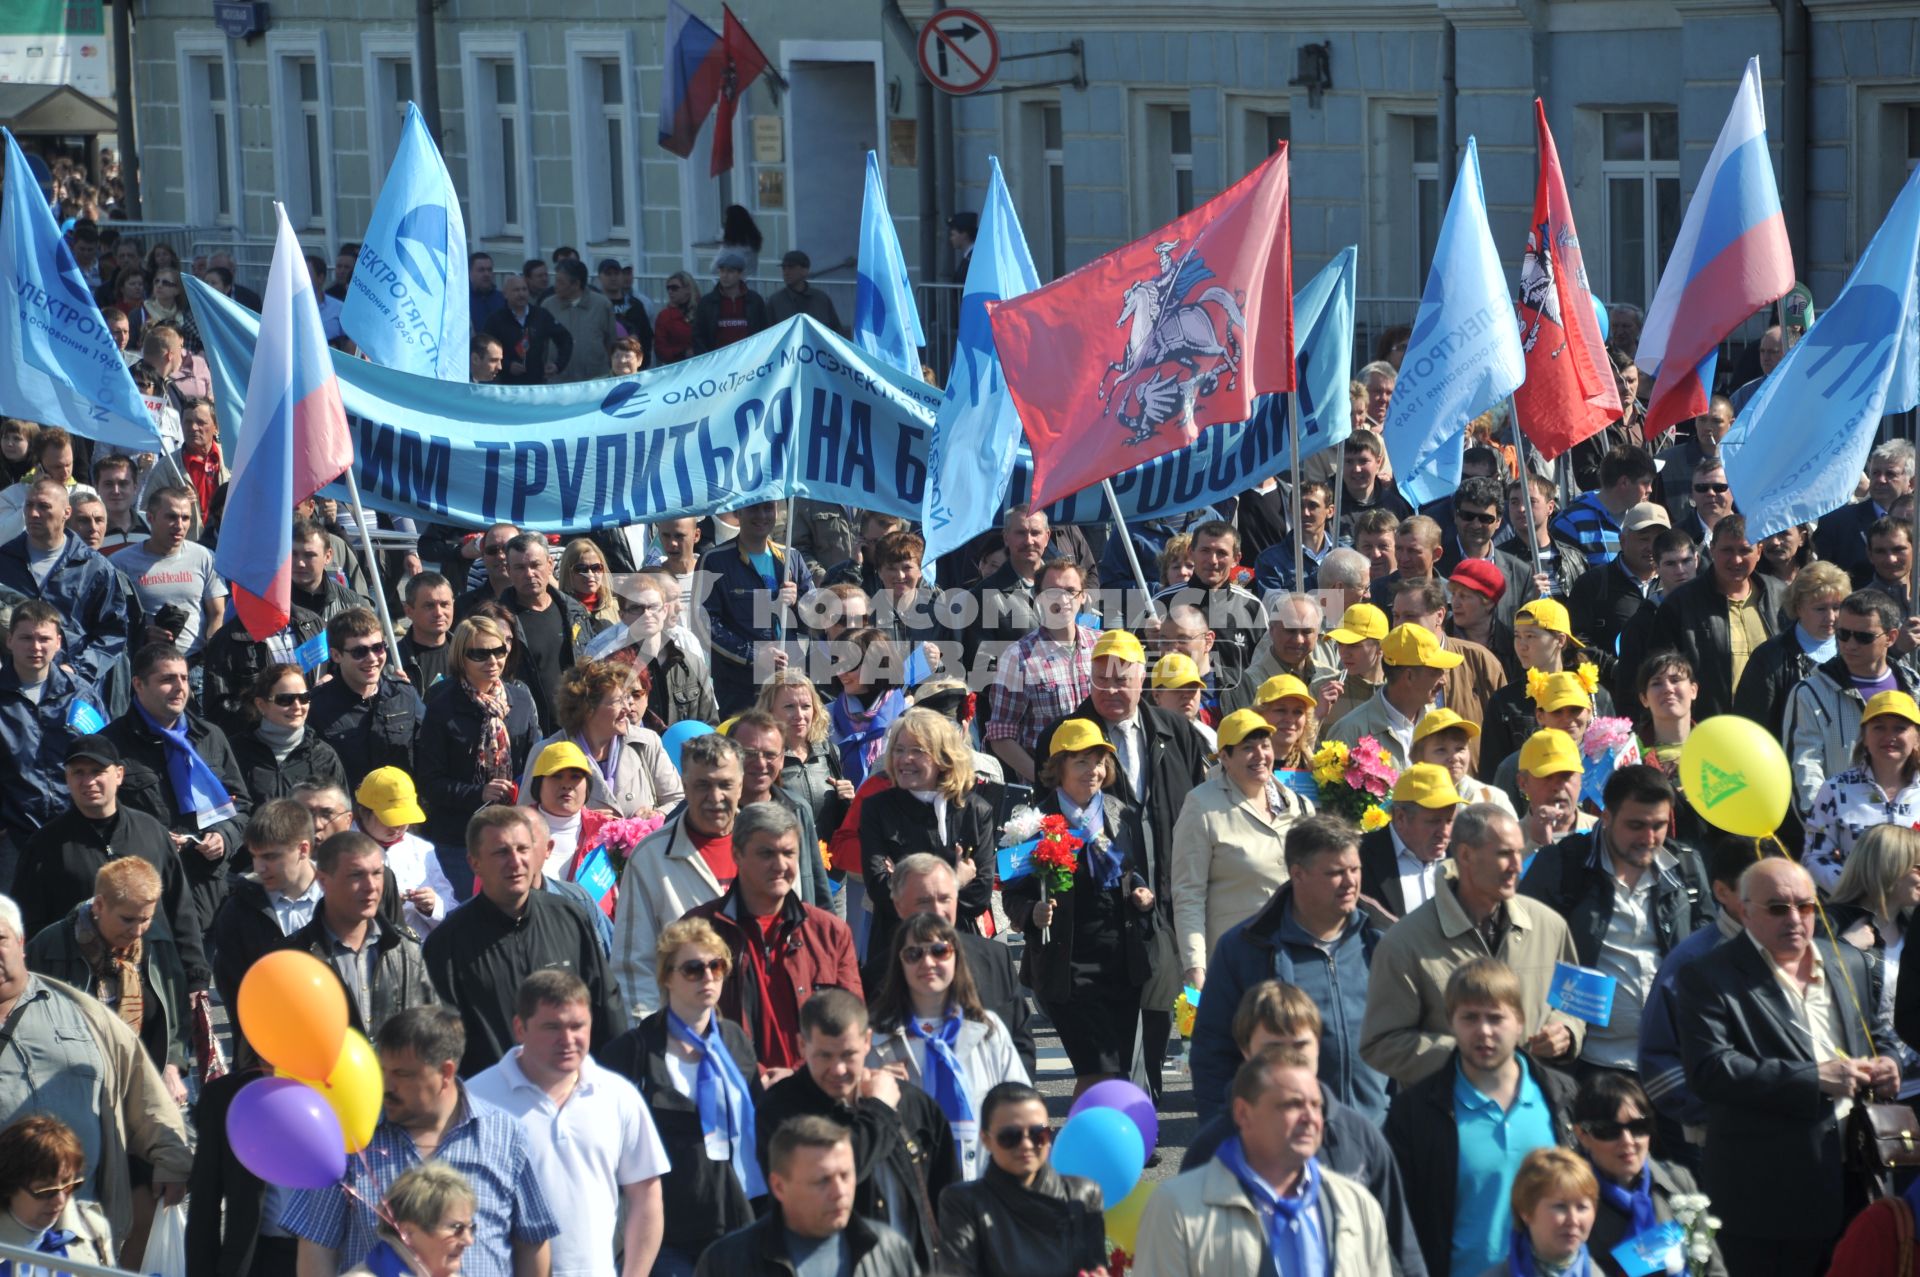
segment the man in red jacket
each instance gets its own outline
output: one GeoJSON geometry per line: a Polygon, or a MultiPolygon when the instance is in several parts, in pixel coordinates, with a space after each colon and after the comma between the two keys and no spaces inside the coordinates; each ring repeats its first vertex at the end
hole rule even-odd
{"type": "Polygon", "coordinates": [[[851,931],[831,913],[804,903],[795,889],[799,873],[799,824],[791,812],[777,803],[760,803],[742,807],[734,822],[732,839],[736,868],[734,883],[723,897],[692,909],[688,916],[708,919],[728,945],[734,961],[719,1006],[721,1014],[743,1025],[755,1049],[764,1085],[772,1085],[803,1064],[798,1009],[820,988],[840,988],[864,999],[851,931]]]}

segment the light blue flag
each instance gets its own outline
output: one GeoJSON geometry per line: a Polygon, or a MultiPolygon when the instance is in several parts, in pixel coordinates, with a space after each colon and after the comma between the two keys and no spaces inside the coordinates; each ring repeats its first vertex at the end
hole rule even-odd
{"type": "Polygon", "coordinates": [[[5,139],[6,175],[5,195],[0,221],[0,414],[60,427],[82,437],[138,451],[161,452],[167,449],[94,299],[11,132],[0,130],[5,139]]]}
{"type": "Polygon", "coordinates": [[[900,243],[889,211],[876,153],[867,152],[865,191],[857,266],[857,288],[853,334],[854,343],[869,354],[914,377],[922,375],[919,348],[926,345],[900,243]]]}
{"type": "Polygon", "coordinates": [[[1416,508],[1452,493],[1460,483],[1465,428],[1470,421],[1510,395],[1524,381],[1525,365],[1513,305],[1488,224],[1475,139],[1470,136],[1438,239],[1435,255],[1382,432],[1400,490],[1416,508]]]}
{"type": "Polygon", "coordinates": [[[1754,541],[1831,512],[1849,501],[1884,415],[1906,412],[1920,402],[1920,292],[1915,284],[1920,265],[1920,169],[1908,181],[1838,297],[1766,379],[1741,412],[1724,443],[1728,481],[1754,541]]]}
{"type": "Polygon", "coordinates": [[[986,308],[987,302],[1015,297],[1039,286],[1038,277],[996,156],[990,159],[990,182],[963,291],[954,357],[936,427],[929,441],[929,475],[922,519],[929,561],[960,546],[991,526],[1005,502],[1021,438],[1021,424],[1001,369],[986,308]]]}
{"type": "Polygon", "coordinates": [[[1547,1001],[1550,1007],[1590,1024],[1605,1027],[1609,1022],[1618,984],[1616,978],[1597,969],[1556,961],[1547,1001]]]}
{"type": "Polygon", "coordinates": [[[342,326],[373,362],[389,368],[448,381],[469,381],[468,345],[470,337],[467,241],[457,192],[417,107],[410,101],[401,138],[364,238],[341,315],[342,326]]]}
{"type": "MultiPolygon", "coordinates": [[[[1356,286],[1357,247],[1349,246],[1336,255],[1294,298],[1297,397],[1303,424],[1300,448],[1302,459],[1344,442],[1352,430],[1349,389],[1351,380],[1356,286]]],[[[1264,424],[1270,420],[1278,423],[1285,452],[1286,394],[1271,394],[1256,399],[1254,422],[1264,424]]]]}

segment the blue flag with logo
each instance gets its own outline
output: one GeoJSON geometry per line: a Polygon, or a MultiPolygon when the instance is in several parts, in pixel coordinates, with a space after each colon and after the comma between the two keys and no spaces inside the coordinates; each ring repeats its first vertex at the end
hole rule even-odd
{"type": "Polygon", "coordinates": [[[914,378],[921,375],[920,349],[926,341],[918,315],[904,258],[890,214],[876,152],[867,152],[865,187],[857,266],[857,287],[853,333],[854,345],[914,378]]]}
{"type": "Polygon", "coordinates": [[[167,448],[91,293],[12,132],[0,130],[5,140],[6,175],[5,194],[0,220],[0,380],[0,414],[60,427],[86,438],[142,452],[163,452],[167,448]]]}
{"type": "Polygon", "coordinates": [[[1475,138],[1470,137],[1439,234],[1433,261],[1382,432],[1400,490],[1416,508],[1453,493],[1460,483],[1466,424],[1510,395],[1525,379],[1525,365],[1514,308],[1488,224],[1475,138]]]}
{"type": "Polygon", "coordinates": [[[1601,971],[1557,961],[1547,1001],[1550,1007],[1590,1024],[1602,1026],[1609,1024],[1617,983],[1615,978],[1601,971]]]}
{"type": "Polygon", "coordinates": [[[374,363],[418,375],[463,382],[469,379],[468,345],[470,337],[467,241],[458,196],[444,163],[415,104],[409,103],[400,141],[368,226],[341,314],[341,325],[374,363]]]}
{"type": "Polygon", "coordinates": [[[954,356],[945,394],[929,444],[929,470],[922,518],[929,560],[958,548],[987,528],[1004,505],[1022,437],[1019,416],[1004,380],[985,303],[1017,296],[1038,287],[1040,282],[996,157],[990,159],[990,179],[962,297],[954,356]]]}
{"type": "MultiPolygon", "coordinates": [[[[1297,397],[1302,421],[1300,452],[1302,459],[1344,442],[1352,430],[1349,389],[1351,380],[1356,286],[1357,246],[1347,246],[1295,295],[1294,304],[1297,397]]],[[[1270,394],[1256,399],[1255,424],[1278,418],[1283,441],[1288,402],[1285,394],[1270,394]]]]}
{"type": "Polygon", "coordinates": [[[1610,1253],[1627,1277],[1650,1277],[1684,1271],[1686,1227],[1677,1220],[1669,1220],[1614,1247],[1610,1253]]]}
{"type": "Polygon", "coordinates": [[[1754,541],[1826,514],[1849,502],[1884,415],[1903,413],[1920,401],[1920,185],[1919,168],[1907,182],[1837,298],[1764,381],[1738,417],[1723,445],[1728,481],[1754,541]]]}

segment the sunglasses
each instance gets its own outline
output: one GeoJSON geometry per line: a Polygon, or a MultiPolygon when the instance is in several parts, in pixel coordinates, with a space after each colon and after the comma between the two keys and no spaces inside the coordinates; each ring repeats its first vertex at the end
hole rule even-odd
{"type": "Polygon", "coordinates": [[[993,1133],[993,1140],[1000,1148],[1009,1151],[1019,1148],[1022,1144],[1030,1142],[1037,1148],[1043,1148],[1052,1142],[1053,1134],[1049,1126],[1043,1124],[1023,1127],[1017,1125],[1000,1128],[993,1133]]]}
{"type": "Polygon", "coordinates": [[[598,575],[605,573],[606,569],[604,565],[596,563],[579,563],[574,566],[573,571],[577,573],[598,575]]]}
{"type": "Polygon", "coordinates": [[[465,654],[466,659],[472,661],[505,660],[509,648],[501,646],[483,648],[469,648],[465,654]]]}
{"type": "Polygon", "coordinates": [[[287,693],[277,693],[271,696],[271,703],[284,709],[311,704],[312,692],[289,692],[287,693]]]}
{"type": "Polygon", "coordinates": [[[709,975],[720,976],[725,974],[728,964],[724,959],[714,958],[706,960],[687,960],[677,965],[676,970],[684,977],[690,980],[699,980],[709,975]]]}
{"type": "Polygon", "coordinates": [[[1730,490],[1730,485],[1725,483],[1711,484],[1695,483],[1692,488],[1693,492],[1700,494],[1724,494],[1730,490]]]}
{"type": "Polygon", "coordinates": [[[386,644],[382,642],[367,644],[343,648],[343,653],[350,658],[356,660],[364,660],[387,656],[388,650],[386,644]]]}
{"type": "Polygon", "coordinates": [[[30,1188],[26,1190],[33,1199],[43,1202],[50,1201],[64,1195],[70,1195],[78,1190],[85,1183],[84,1179],[76,1179],[69,1182],[38,1188],[30,1188]]]}
{"type": "Polygon", "coordinates": [[[1875,642],[1890,632],[1884,631],[1865,631],[1836,626],[1834,633],[1838,642],[1843,643],[1851,642],[1865,644],[1875,642]]]}
{"type": "Polygon", "coordinates": [[[1456,521],[1472,523],[1488,526],[1496,524],[1499,520],[1497,514],[1490,512],[1472,512],[1461,510],[1456,510],[1455,515],[1456,521]]]}
{"type": "Polygon", "coordinates": [[[1653,1119],[1644,1117],[1623,1122],[1615,1121],[1582,1123],[1583,1128],[1588,1134],[1601,1141],[1614,1141],[1624,1133],[1640,1138],[1647,1138],[1652,1135],[1655,1125],[1653,1119]]]}
{"type": "Polygon", "coordinates": [[[934,942],[926,945],[910,945],[903,948],[902,957],[906,965],[914,965],[929,957],[941,962],[952,956],[954,948],[949,942],[934,942]]]}
{"type": "Polygon", "coordinates": [[[1768,915],[1777,918],[1784,918],[1794,913],[1798,913],[1804,918],[1813,918],[1817,907],[1814,901],[1769,901],[1762,906],[1768,915]]]}

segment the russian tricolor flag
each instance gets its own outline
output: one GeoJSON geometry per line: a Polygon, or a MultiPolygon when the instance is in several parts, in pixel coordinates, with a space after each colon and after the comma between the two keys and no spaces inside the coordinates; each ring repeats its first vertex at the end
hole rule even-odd
{"type": "Polygon", "coordinates": [[[230,583],[236,615],[257,642],[283,630],[290,620],[290,550],[294,506],[340,476],[353,462],[351,438],[303,251],[280,205],[276,204],[278,233],[261,314],[260,333],[253,360],[215,566],[230,583]]]}
{"type": "Polygon", "coordinates": [[[1720,343],[1757,311],[1777,300],[1794,285],[1794,267],[1767,141],[1758,57],[1749,60],[1730,112],[1696,187],[1643,328],[1635,363],[1654,381],[1644,431],[1649,441],[1666,428],[1708,412],[1715,354],[1720,343]]]}
{"type": "Polygon", "coordinates": [[[669,2],[663,47],[667,53],[663,72],[658,141],[662,148],[684,158],[691,155],[701,127],[721,95],[728,67],[727,47],[719,34],[675,0],[669,2]]]}

